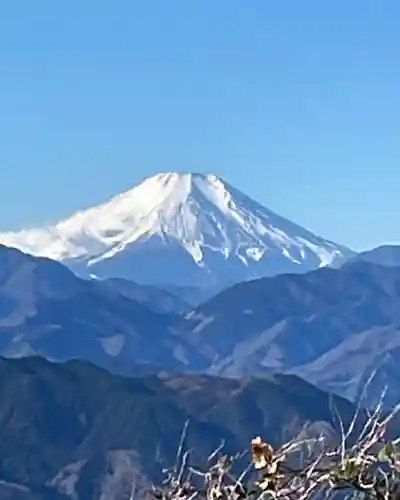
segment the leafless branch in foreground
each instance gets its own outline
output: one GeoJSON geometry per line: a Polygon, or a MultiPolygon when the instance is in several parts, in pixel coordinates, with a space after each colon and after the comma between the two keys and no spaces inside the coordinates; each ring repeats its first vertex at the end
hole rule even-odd
{"type": "Polygon", "coordinates": [[[250,442],[249,464],[238,474],[233,472],[236,463],[247,453],[234,456],[223,454],[224,442],[211,454],[204,469],[189,465],[190,451],[183,453],[184,442],[187,430],[187,423],[179,445],[176,466],[170,471],[165,469],[166,479],[160,488],[153,487],[152,496],[158,500],[266,500],[270,499],[295,500],[307,500],[315,498],[348,498],[386,500],[400,500],[400,438],[393,440],[387,440],[387,429],[389,424],[400,409],[399,403],[389,415],[382,415],[382,400],[373,412],[368,412],[365,423],[354,440],[357,419],[360,413],[359,408],[346,431],[338,411],[333,407],[334,416],[338,419],[340,434],[339,442],[331,443],[323,436],[306,439],[295,438],[276,449],[258,435],[250,442]]]}

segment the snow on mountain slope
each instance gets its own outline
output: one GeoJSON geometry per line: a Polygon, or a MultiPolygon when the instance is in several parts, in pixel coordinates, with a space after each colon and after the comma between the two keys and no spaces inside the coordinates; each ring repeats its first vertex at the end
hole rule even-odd
{"type": "Polygon", "coordinates": [[[62,261],[80,273],[131,278],[139,282],[155,284],[175,283],[180,285],[227,284],[237,281],[286,272],[301,272],[319,267],[340,264],[354,254],[349,249],[319,237],[269,210],[214,175],[183,173],[162,173],[151,177],[132,189],[116,196],[104,204],[77,213],[69,218],[49,227],[0,234],[0,242],[28,252],[62,261]]]}

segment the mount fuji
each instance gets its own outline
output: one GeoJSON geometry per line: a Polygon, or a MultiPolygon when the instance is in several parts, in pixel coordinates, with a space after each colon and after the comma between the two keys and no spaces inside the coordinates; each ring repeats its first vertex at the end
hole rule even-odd
{"type": "Polygon", "coordinates": [[[0,242],[38,256],[48,257],[62,262],[82,276],[99,278],[120,277],[132,279],[142,284],[214,287],[222,288],[236,282],[288,272],[299,273],[326,266],[338,266],[355,254],[349,249],[318,236],[266,208],[215,175],[171,172],[158,174],[148,178],[134,188],[114,197],[104,204],[77,213],[66,219],[47,227],[0,233],[0,242]]]}

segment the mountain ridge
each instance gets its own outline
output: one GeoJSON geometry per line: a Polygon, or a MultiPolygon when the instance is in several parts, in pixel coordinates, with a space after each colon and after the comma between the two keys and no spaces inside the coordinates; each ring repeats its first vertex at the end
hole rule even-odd
{"type": "Polygon", "coordinates": [[[361,395],[365,382],[376,369],[376,375],[364,399],[365,404],[373,406],[379,399],[384,387],[388,383],[388,390],[384,403],[389,407],[397,404],[400,398],[398,387],[400,358],[400,268],[355,261],[337,269],[324,268],[304,274],[288,274],[241,283],[223,291],[191,311],[177,327],[177,334],[191,347],[188,362],[198,370],[222,376],[242,376],[253,373],[274,372],[294,373],[326,390],[335,392],[354,401],[361,395]]]}
{"type": "Polygon", "coordinates": [[[368,401],[373,405],[384,384],[389,383],[388,402],[396,404],[400,396],[397,381],[400,375],[400,269],[359,261],[348,263],[339,269],[323,268],[303,274],[287,274],[240,283],[228,288],[198,306],[186,306],[158,289],[116,280],[87,280],[80,278],[60,262],[39,258],[0,245],[0,355],[18,357],[36,354],[57,361],[74,358],[86,359],[117,373],[134,374],[168,370],[206,373],[224,376],[242,376],[256,373],[293,372],[322,387],[355,400],[371,370],[378,369],[378,376],[368,401]],[[172,313],[170,308],[182,308],[179,314],[172,313]]]}
{"type": "MultiPolygon", "coordinates": [[[[116,286],[96,280],[85,280],[77,276],[63,264],[46,258],[32,256],[15,249],[0,245],[0,354],[10,357],[17,357],[38,354],[50,359],[59,360],[75,358],[87,359],[101,366],[122,368],[137,363],[169,366],[165,353],[170,352],[174,367],[177,363],[170,347],[169,325],[175,321],[176,315],[153,311],[144,303],[127,296],[116,286]]],[[[162,297],[160,304],[165,303],[162,297]]]]}
{"type": "Polygon", "coordinates": [[[400,267],[400,245],[390,244],[385,244],[362,252],[351,258],[348,262],[357,261],[361,261],[373,263],[391,267],[400,267]]]}
{"type": "Polygon", "coordinates": [[[184,448],[193,451],[189,459],[191,464],[199,465],[225,439],[224,453],[233,454],[248,449],[251,438],[261,433],[275,446],[297,435],[318,436],[322,431],[327,438],[339,435],[338,422],[332,412],[333,401],[346,427],[354,415],[355,406],[340,397],[332,396],[293,376],[276,376],[257,379],[228,380],[201,375],[171,374],[130,378],[113,375],[87,362],[52,363],[40,358],[26,358],[18,360],[0,360],[0,498],[18,500],[83,500],[103,498],[110,500],[129,500],[135,481],[137,498],[142,498],[154,480],[158,485],[161,478],[161,468],[173,466],[185,422],[189,421],[184,448]]]}

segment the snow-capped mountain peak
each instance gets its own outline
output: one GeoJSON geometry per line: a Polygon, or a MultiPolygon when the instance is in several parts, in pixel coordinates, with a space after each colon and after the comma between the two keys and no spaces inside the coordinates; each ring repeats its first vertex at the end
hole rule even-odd
{"type": "Polygon", "coordinates": [[[323,239],[272,212],[213,174],[204,174],[171,172],[158,174],[148,178],[137,186],[112,198],[106,203],[77,213],[49,227],[0,234],[0,242],[34,254],[60,260],[91,274],[131,277],[139,281],[167,283],[172,281],[188,284],[212,280],[233,281],[288,271],[300,271],[333,264],[350,256],[351,252],[346,248],[323,239]],[[153,275],[158,269],[158,276],[153,275]]]}

